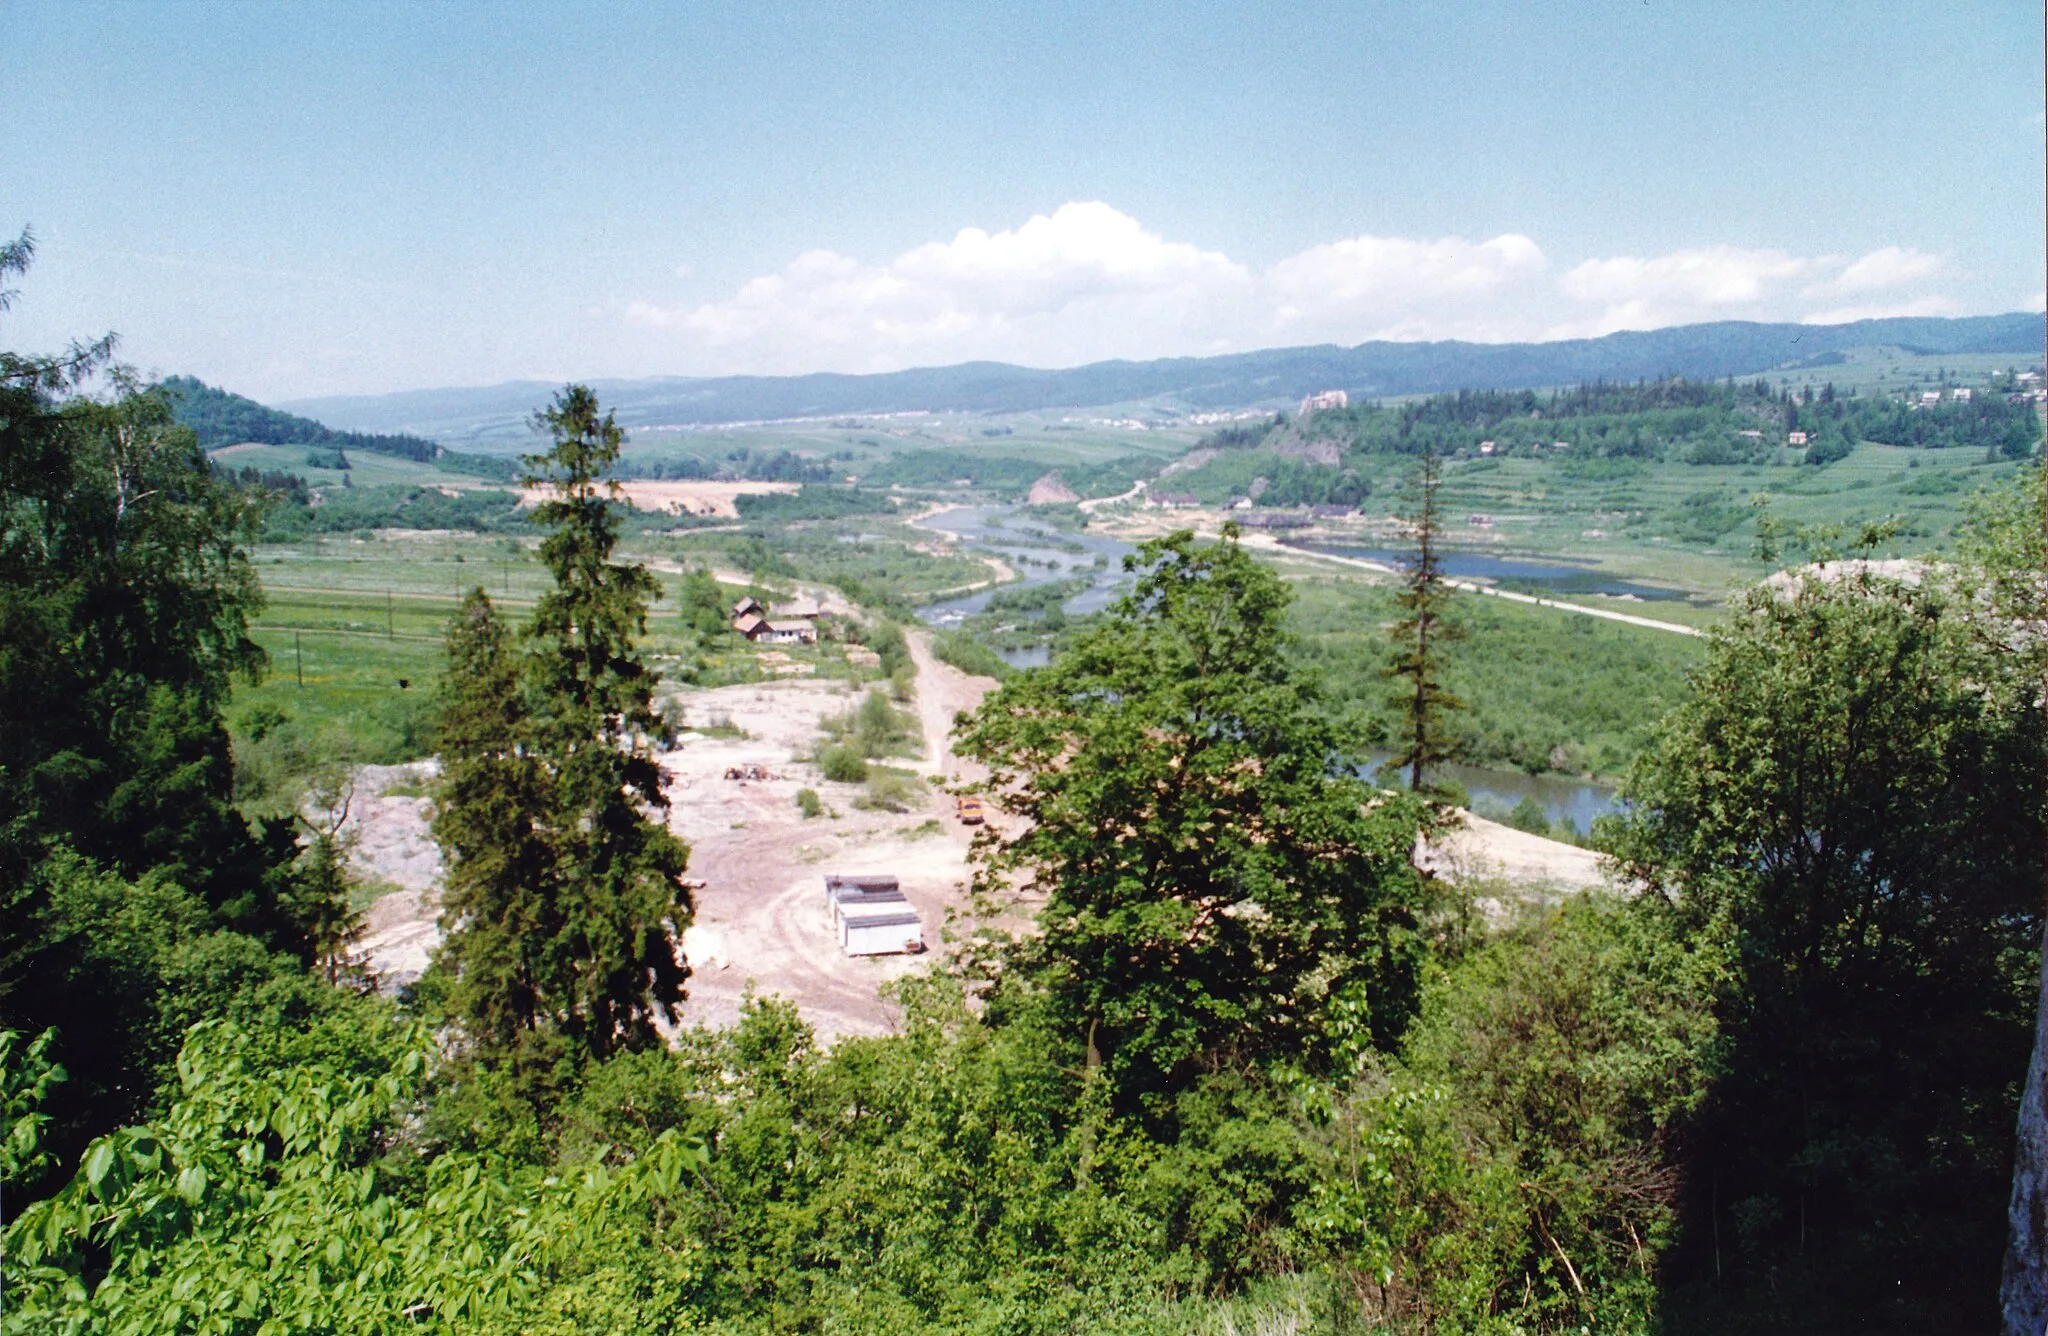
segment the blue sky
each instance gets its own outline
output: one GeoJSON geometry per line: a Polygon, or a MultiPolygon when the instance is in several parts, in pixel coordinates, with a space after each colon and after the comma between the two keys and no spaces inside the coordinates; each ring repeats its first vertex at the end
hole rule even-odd
{"type": "Polygon", "coordinates": [[[538,378],[878,369],[992,357],[1040,365],[1372,338],[1546,338],[1720,318],[1831,320],[1889,313],[1972,314],[2040,307],[2044,240],[2040,14],[2020,3],[1645,3],[1250,5],[696,5],[496,4],[0,3],[9,57],[0,64],[0,230],[33,225],[41,249],[0,341],[31,349],[111,328],[145,371],[191,373],[265,399],[538,378]]]}

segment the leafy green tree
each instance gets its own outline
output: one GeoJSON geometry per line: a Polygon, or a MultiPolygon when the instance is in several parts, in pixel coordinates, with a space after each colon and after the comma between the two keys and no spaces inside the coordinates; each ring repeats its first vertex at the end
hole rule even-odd
{"type": "Polygon", "coordinates": [[[2006,1190],[2015,1080],[2026,1061],[2040,927],[2042,734],[2037,679],[2024,657],[2002,653],[1981,634],[1983,605],[1956,597],[1931,576],[1913,585],[1852,567],[1753,591],[1715,639],[1694,691],[1630,782],[1637,817],[1613,835],[1631,874],[1665,898],[1694,933],[1732,942],[1734,981],[1722,1002],[1723,1070],[1689,1135],[1692,1226],[1681,1275],[1727,1277],[1741,1293],[1873,1321],[1986,1328],[2000,1249],[1997,1206],[2006,1190]]]}
{"type": "Polygon", "coordinates": [[[1013,679],[963,722],[958,750],[988,766],[990,800],[1024,822],[981,837],[977,885],[993,893],[1017,874],[1045,899],[1037,934],[1011,947],[1010,965],[1041,992],[1069,1034],[1137,1091],[1174,1087],[1204,1068],[1272,1058],[1326,1068],[1365,1042],[1389,1043],[1412,1008],[1422,946],[1423,889],[1407,861],[1422,816],[1414,805],[1384,796],[1359,781],[1319,708],[1316,687],[1290,666],[1282,626],[1287,588],[1239,546],[1234,525],[1217,545],[1202,546],[1186,531],[1147,544],[1125,561],[1137,584],[1100,625],[1048,667],[1013,679]]]}
{"type": "Polygon", "coordinates": [[[1439,497],[1441,463],[1434,449],[1425,449],[1418,461],[1412,508],[1405,518],[1413,534],[1415,547],[1396,601],[1404,614],[1392,629],[1394,649],[1387,676],[1405,680],[1390,700],[1400,719],[1400,748],[1389,764],[1409,770],[1410,790],[1423,793],[1429,768],[1451,756],[1446,715],[1465,707],[1463,701],[1443,686],[1444,648],[1464,634],[1449,614],[1453,591],[1444,579],[1438,545],[1442,528],[1439,497]]]}
{"type": "MultiPolygon", "coordinates": [[[[490,1155],[446,1154],[416,1167],[417,1186],[379,1154],[423,1095],[433,1045],[428,1035],[381,1026],[379,1071],[362,1073],[330,1052],[279,1061],[251,1031],[215,1021],[195,1028],[179,1059],[180,1089],[159,1119],[112,1133],[89,1147],[63,1189],[9,1222],[9,1331],[205,1332],[314,1331],[381,1333],[427,1331],[552,1336],[593,1331],[670,1332],[692,1326],[687,1299],[699,1279],[695,1245],[678,1230],[678,1207],[707,1159],[704,1150],[673,1133],[652,1138],[624,1165],[590,1164],[561,1177],[542,1169],[510,1170],[490,1155]]],[[[36,1078],[33,1049],[17,1078],[10,1042],[0,1037],[0,1086],[10,1093],[36,1078]]]]}
{"type": "Polygon", "coordinates": [[[1326,1134],[1335,1161],[1318,1179],[1301,1219],[1378,1290],[1381,1309],[1433,1331],[1654,1331],[1662,1264],[1679,1226],[1677,1136],[1701,1096],[1715,1056],[1715,1003],[1727,966],[1720,953],[1689,939],[1660,904],[1582,896],[1497,934],[1436,972],[1398,1063],[1339,1097],[1326,1134]]]}
{"type": "Polygon", "coordinates": [[[712,638],[727,632],[730,613],[730,606],[722,587],[710,572],[702,569],[693,569],[682,576],[677,590],[681,625],[701,638],[712,638]]]}
{"type": "MultiPolygon", "coordinates": [[[[189,431],[173,423],[165,398],[114,368],[99,398],[87,393],[111,356],[112,338],[47,358],[0,352],[0,1025],[36,1032],[57,1028],[56,1053],[73,1078],[52,1097],[53,1141],[61,1150],[142,1110],[176,1050],[176,1028],[310,963],[332,904],[288,821],[252,822],[236,809],[232,755],[221,715],[236,677],[252,678],[264,664],[247,626],[261,599],[246,546],[260,517],[255,502],[213,476],[189,431]]],[[[34,248],[28,236],[0,248],[0,281],[23,271],[34,248]]]]}
{"type": "Polygon", "coordinates": [[[246,498],[213,479],[188,432],[172,424],[164,399],[117,377],[115,398],[105,403],[80,398],[58,405],[31,393],[7,428],[32,440],[10,440],[0,475],[0,710],[11,723],[0,737],[0,817],[15,858],[32,857],[35,844],[57,839],[131,874],[166,865],[236,921],[260,931],[289,934],[263,892],[277,853],[258,849],[232,804],[232,767],[220,714],[237,675],[253,679],[265,662],[246,627],[261,598],[246,549],[258,517],[246,498]]]}
{"type": "MultiPolygon", "coordinates": [[[[2038,680],[2048,679],[2048,648],[2036,629],[2048,622],[2048,593],[2040,576],[2048,566],[2048,475],[2038,464],[1971,499],[1957,537],[1957,568],[1963,593],[1975,605],[1992,609],[1994,616],[1972,618],[1968,624],[1976,635],[1988,638],[1988,652],[2029,672],[2038,680]]],[[[2044,913],[2039,983],[2032,1054],[2021,1091],[2001,1300],[2005,1336],[2039,1331],[2048,1320],[2048,913],[2044,913]]]]}
{"type": "Polygon", "coordinates": [[[658,586],[643,567],[610,560],[618,537],[607,473],[623,446],[623,434],[585,387],[570,386],[535,421],[553,437],[553,449],[529,458],[529,484],[549,490],[534,518],[549,530],[539,554],[555,580],[516,646],[480,590],[471,595],[450,634],[443,749],[449,780],[435,830],[451,854],[446,964],[456,980],[453,996],[475,1042],[499,1056],[581,1053],[596,1057],[657,1043],[656,1018],[674,1019],[687,974],[678,947],[693,906],[682,880],[689,851],[656,817],[668,807],[652,743],[664,730],[652,707],[652,677],[633,649],[658,586]]]}

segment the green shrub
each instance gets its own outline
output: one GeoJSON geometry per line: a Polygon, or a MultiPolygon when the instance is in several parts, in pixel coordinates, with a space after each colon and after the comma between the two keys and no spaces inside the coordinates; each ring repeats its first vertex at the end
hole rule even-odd
{"type": "Polygon", "coordinates": [[[835,744],[825,748],[820,755],[819,764],[825,780],[841,783],[860,783],[868,778],[868,767],[866,759],[857,748],[844,744],[835,744]]]}
{"type": "Polygon", "coordinates": [[[888,767],[874,767],[868,773],[866,791],[854,801],[856,808],[899,813],[911,811],[927,799],[915,776],[908,772],[888,767]]]}
{"type": "Polygon", "coordinates": [[[795,796],[795,803],[805,819],[813,819],[822,815],[825,810],[817,792],[807,786],[798,790],[795,796]]]}
{"type": "Polygon", "coordinates": [[[1508,814],[1506,824],[1516,829],[1539,835],[1548,836],[1552,831],[1546,808],[1531,795],[1525,795],[1508,814]]]}

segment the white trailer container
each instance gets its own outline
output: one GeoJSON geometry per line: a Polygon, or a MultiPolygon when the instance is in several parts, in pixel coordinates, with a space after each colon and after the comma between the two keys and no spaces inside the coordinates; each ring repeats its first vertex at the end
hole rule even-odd
{"type": "Polygon", "coordinates": [[[920,916],[906,904],[849,906],[842,914],[840,922],[840,944],[847,955],[854,956],[907,953],[914,954],[925,950],[920,916]]]}
{"type": "Polygon", "coordinates": [[[838,942],[846,953],[854,956],[921,952],[924,948],[921,920],[893,876],[830,874],[825,877],[828,914],[838,942]]]}
{"type": "Polygon", "coordinates": [[[836,926],[842,905],[886,902],[907,903],[896,877],[876,874],[828,874],[824,879],[828,912],[836,926]]]}

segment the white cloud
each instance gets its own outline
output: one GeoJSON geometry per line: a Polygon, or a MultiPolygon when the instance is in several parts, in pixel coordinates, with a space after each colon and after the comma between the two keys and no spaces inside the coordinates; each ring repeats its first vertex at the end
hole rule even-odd
{"type": "Polygon", "coordinates": [[[1801,258],[1776,249],[1749,249],[1720,245],[1679,251],[1650,258],[1626,256],[1589,260],[1564,273],[1557,286],[1562,295],[1578,302],[1601,305],[1599,314],[1577,322],[1573,332],[1597,335],[1624,329],[1646,329],[1693,321],[1738,318],[1761,318],[1772,297],[1813,276],[1824,261],[1801,258]]]}
{"type": "Polygon", "coordinates": [[[1832,289],[1845,294],[1891,289],[1920,282],[1943,273],[1946,266],[1945,258],[1908,247],[1888,246],[1870,252],[1849,263],[1829,284],[1832,289]]]}
{"type": "Polygon", "coordinates": [[[924,361],[996,356],[1050,364],[1185,351],[1185,343],[1242,301],[1253,281],[1247,269],[1219,253],[1165,240],[1107,204],[1077,201],[1001,233],[965,228],[950,241],[921,244],[883,265],[868,265],[827,250],[808,251],[777,272],[750,281],[729,299],[675,312],[638,302],[627,309],[628,321],[648,327],[681,331],[710,351],[740,353],[748,364],[813,369],[820,365],[866,370],[924,361]]]}
{"type": "Polygon", "coordinates": [[[1455,237],[1432,240],[1361,236],[1312,247],[1277,262],[1264,277],[1275,333],[1355,342],[1371,338],[1514,337],[1507,331],[1547,261],[1535,241],[1511,232],[1477,244],[1455,237]]]}
{"type": "Polygon", "coordinates": [[[1539,243],[1513,231],[1485,240],[1360,235],[1307,247],[1259,271],[1220,252],[1165,238],[1105,202],[1071,202],[1005,231],[968,228],[874,264],[820,248],[746,283],[724,299],[676,309],[638,300],[625,307],[626,320],[699,372],[871,371],[990,358],[1043,366],[1073,365],[1093,360],[1210,353],[1287,344],[1455,338],[1494,341],[1584,336],[1715,319],[1838,321],[1881,315],[1954,313],[1957,303],[1927,286],[1950,273],[1945,257],[1891,245],[1855,258],[1796,255],[1780,249],[1709,245],[1657,255],[1588,258],[1555,276],[1539,243]]]}

